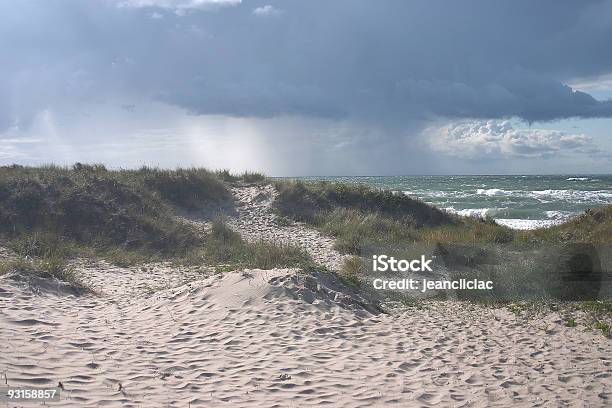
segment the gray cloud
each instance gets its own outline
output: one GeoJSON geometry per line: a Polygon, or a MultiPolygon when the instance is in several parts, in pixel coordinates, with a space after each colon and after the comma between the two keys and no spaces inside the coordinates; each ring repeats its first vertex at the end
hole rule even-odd
{"type": "MultiPolygon", "coordinates": [[[[411,148],[423,129],[437,123],[513,118],[534,122],[571,118],[612,117],[612,101],[592,98],[589,83],[612,74],[612,0],[567,1],[561,0],[494,2],[483,0],[464,2],[445,1],[287,0],[91,0],[36,0],[15,3],[0,1],[0,135],[10,129],[11,140],[24,136],[44,111],[50,113],[49,122],[62,129],[62,123],[78,122],[80,142],[95,138],[131,138],[139,126],[132,125],[107,136],[83,130],[89,127],[104,127],[136,115],[145,127],[153,114],[145,112],[147,103],[156,103],[194,115],[216,115],[266,121],[293,117],[300,126],[322,121],[332,130],[319,132],[320,124],[297,131],[286,124],[268,129],[279,133],[274,145],[284,138],[288,144],[311,133],[318,146],[302,169],[317,168],[328,150],[347,156],[347,167],[367,163],[370,170],[385,165],[389,172],[402,172],[409,156],[416,169],[435,159],[411,148]],[[125,116],[97,115],[90,113],[112,105],[125,116]],[[351,130],[338,132],[335,122],[351,130]],[[282,9],[282,18],[256,18],[277,15],[282,9]]],[[[551,136],[523,135],[510,146],[517,157],[545,156],[546,145],[576,153],[598,155],[594,143],[551,136]]],[[[65,139],[66,151],[74,143],[65,139]]]]}
{"type": "Polygon", "coordinates": [[[528,121],[543,121],[572,117],[612,117],[612,101],[600,101],[563,83],[612,72],[612,1],[515,1],[502,4],[489,2],[391,1],[283,1],[284,18],[265,22],[252,18],[253,9],[265,15],[278,10],[274,4],[239,4],[240,0],[133,0],[84,2],[52,0],[0,5],[0,44],[3,50],[0,89],[11,113],[3,116],[24,122],[32,112],[53,104],[108,97],[155,97],[199,114],[225,114],[239,116],[269,116],[291,114],[319,117],[356,118],[370,122],[401,123],[435,117],[462,118],[500,118],[516,116],[528,121]],[[189,14],[154,20],[150,17],[155,10],[191,10],[189,14]]]}

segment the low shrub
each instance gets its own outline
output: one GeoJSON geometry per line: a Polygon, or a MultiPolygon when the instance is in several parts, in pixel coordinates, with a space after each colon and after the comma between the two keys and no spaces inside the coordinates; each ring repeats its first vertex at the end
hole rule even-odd
{"type": "Polygon", "coordinates": [[[275,204],[277,209],[281,214],[297,220],[313,223],[318,213],[340,208],[358,210],[366,213],[375,212],[406,224],[410,224],[419,227],[426,225],[441,225],[453,222],[453,217],[442,211],[419,200],[414,199],[402,194],[398,194],[388,190],[381,190],[362,185],[354,185],[324,182],[306,183],[299,181],[283,181],[275,182],[279,195],[275,204]]]}
{"type": "Polygon", "coordinates": [[[267,269],[281,267],[292,267],[301,268],[305,270],[320,269],[306,252],[300,248],[289,245],[276,245],[260,241],[253,243],[249,243],[243,240],[240,235],[231,229],[223,217],[217,217],[214,221],[209,234],[205,237],[203,249],[193,252],[190,257],[197,259],[205,259],[207,263],[218,264],[231,263],[235,268],[239,267],[267,269]]]}

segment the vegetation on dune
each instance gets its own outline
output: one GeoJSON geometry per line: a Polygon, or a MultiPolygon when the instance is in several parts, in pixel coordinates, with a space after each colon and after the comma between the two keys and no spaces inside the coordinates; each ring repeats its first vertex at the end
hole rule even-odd
{"type": "Polygon", "coordinates": [[[592,328],[595,329],[600,330],[605,337],[611,338],[612,336],[612,324],[603,322],[601,321],[596,321],[592,324],[592,328]]]}
{"type": "Polygon", "coordinates": [[[315,183],[307,183],[288,181],[276,181],[276,187],[280,194],[276,202],[277,212],[282,216],[311,224],[337,239],[336,247],[340,252],[357,255],[362,254],[365,248],[390,248],[418,242],[434,243],[439,242],[483,243],[508,243],[514,239],[513,232],[506,227],[501,226],[492,221],[454,216],[415,199],[388,191],[375,189],[365,186],[323,182],[315,183]]]}
{"type": "Polygon", "coordinates": [[[532,257],[520,257],[512,262],[504,262],[500,264],[478,265],[476,267],[460,269],[452,272],[452,279],[463,279],[470,280],[477,279],[481,281],[493,281],[493,290],[458,290],[455,294],[459,300],[479,301],[483,303],[508,302],[524,300],[540,300],[548,297],[549,277],[540,267],[539,263],[532,257]]]}
{"type": "Polygon", "coordinates": [[[269,269],[277,267],[297,267],[305,270],[320,269],[303,249],[289,245],[275,245],[261,241],[253,243],[249,243],[243,240],[240,235],[231,229],[223,217],[217,217],[213,222],[212,227],[202,247],[189,255],[191,259],[202,259],[213,264],[222,264],[233,270],[240,267],[251,268],[269,269]]]}
{"type": "Polygon", "coordinates": [[[363,253],[364,249],[392,245],[401,243],[412,242],[416,237],[415,231],[413,227],[378,213],[365,213],[357,210],[337,209],[326,213],[319,213],[315,219],[315,223],[320,226],[323,232],[336,237],[336,249],[343,253],[358,255],[363,253]]]}
{"type": "Polygon", "coordinates": [[[251,172],[247,171],[239,175],[232,174],[227,170],[219,170],[214,173],[219,179],[225,182],[234,182],[241,181],[247,183],[262,183],[267,181],[267,177],[263,174],[258,172],[251,172]]]}
{"type": "Polygon", "coordinates": [[[4,261],[0,262],[0,275],[11,273],[21,273],[28,276],[34,276],[44,278],[54,278],[69,284],[75,289],[80,292],[90,292],[92,289],[81,280],[75,269],[67,265],[62,259],[56,258],[46,258],[44,259],[24,259],[4,261]]]}
{"type": "Polygon", "coordinates": [[[104,166],[76,164],[70,168],[53,166],[38,167],[9,166],[0,168],[0,238],[25,262],[19,263],[5,262],[0,269],[28,271],[40,275],[41,271],[64,280],[73,280],[68,260],[78,256],[100,257],[122,265],[148,261],[169,260],[179,263],[195,263],[211,265],[222,263],[240,267],[312,267],[314,262],[299,248],[259,243],[246,243],[221,220],[215,220],[211,232],[203,234],[176,216],[176,210],[191,211],[225,205],[231,198],[227,183],[258,183],[266,178],[257,172],[235,176],[226,171],[212,172],[199,168],[168,170],[144,167],[137,170],[107,170],[104,166]]]}
{"type": "Polygon", "coordinates": [[[491,218],[484,219],[469,217],[462,217],[456,224],[447,226],[432,227],[424,228],[419,231],[419,240],[432,243],[456,243],[479,244],[507,244],[514,241],[514,231],[507,227],[497,224],[491,218]]]}
{"type": "Polygon", "coordinates": [[[51,166],[39,168],[17,167],[5,167],[0,170],[0,231],[6,238],[20,240],[30,238],[35,242],[28,247],[36,252],[50,251],[41,247],[64,248],[81,245],[100,250],[119,248],[127,250],[142,250],[170,256],[183,252],[197,242],[197,235],[189,228],[172,217],[172,205],[190,205],[199,197],[204,201],[223,198],[227,194],[224,186],[213,176],[196,169],[173,172],[145,168],[133,171],[108,171],[102,166],[75,165],[72,169],[51,166]],[[202,188],[189,192],[198,179],[211,190],[204,193],[202,188]],[[67,241],[63,245],[55,241],[67,241]]]}
{"type": "Polygon", "coordinates": [[[246,171],[239,176],[241,181],[245,182],[246,183],[262,183],[267,181],[267,179],[265,175],[261,173],[257,172],[252,172],[246,171]]]}
{"type": "MultiPolygon", "coordinates": [[[[177,216],[177,212],[219,209],[232,201],[229,187],[234,183],[255,184],[269,181],[260,173],[231,174],[227,171],[212,172],[198,168],[170,170],[143,167],[136,170],[108,170],[104,166],[75,164],[72,168],[50,166],[35,168],[18,166],[0,167],[0,239],[23,259],[25,264],[3,263],[0,270],[46,271],[53,276],[72,279],[68,261],[77,256],[101,257],[118,264],[131,264],[144,261],[171,260],[178,263],[210,265],[229,269],[241,267],[269,268],[284,267],[317,268],[311,258],[299,247],[246,242],[219,217],[214,220],[211,229],[204,233],[177,216]]],[[[407,259],[426,248],[442,251],[449,259],[462,257],[452,252],[478,247],[483,254],[471,254],[466,265],[461,265],[456,277],[494,279],[497,283],[495,292],[481,298],[478,292],[459,292],[457,296],[468,300],[491,301],[541,296],[539,291],[547,277],[540,274],[529,252],[544,246],[575,242],[612,243],[612,206],[589,211],[559,226],[532,231],[513,231],[492,221],[455,216],[407,196],[365,186],[322,182],[313,183],[279,180],[273,182],[279,194],[274,206],[284,225],[301,220],[336,238],[336,247],[340,252],[354,255],[345,261],[341,273],[348,283],[358,284],[368,272],[369,260],[362,257],[372,253],[384,253],[407,259]],[[491,250],[508,248],[496,266],[489,262],[491,250]],[[470,270],[460,269],[469,264],[470,270]]]]}
{"type": "MultiPolygon", "coordinates": [[[[461,300],[490,304],[502,304],[527,300],[541,303],[555,298],[554,289],[559,279],[554,269],[542,267],[554,261],[545,257],[553,247],[562,250],[564,244],[586,243],[607,244],[612,243],[612,206],[591,210],[559,226],[531,231],[516,231],[497,224],[492,218],[482,219],[447,214],[411,198],[362,186],[352,186],[333,183],[307,183],[288,181],[276,181],[279,194],[275,209],[280,216],[307,223],[336,238],[336,249],[343,253],[354,255],[345,259],[339,272],[346,282],[368,288],[374,276],[369,255],[384,254],[400,259],[414,259],[425,253],[438,256],[437,262],[444,265],[452,280],[467,279],[494,282],[493,291],[459,290],[451,292],[436,292],[434,296],[439,299],[451,296],[461,300]]],[[[409,293],[389,292],[384,295],[403,302],[414,302],[414,295],[409,293]]],[[[608,314],[598,319],[605,331],[610,319],[608,314]]]]}
{"type": "MultiPolygon", "coordinates": [[[[516,302],[505,305],[507,309],[518,317],[530,319],[535,319],[543,313],[551,311],[555,312],[564,317],[563,323],[565,327],[572,328],[578,327],[582,330],[596,331],[600,331],[605,337],[612,338],[612,300],[603,300],[576,302],[556,302],[548,300],[542,301],[516,302]]],[[[546,325],[542,329],[547,330],[546,325]]]]}
{"type": "Polygon", "coordinates": [[[368,264],[365,259],[358,256],[352,256],[344,259],[343,263],[341,264],[340,275],[345,281],[353,286],[361,286],[363,276],[368,273],[368,264]]]}
{"type": "Polygon", "coordinates": [[[441,225],[452,223],[454,219],[445,212],[423,202],[401,194],[397,194],[389,190],[381,190],[362,185],[354,185],[324,182],[306,183],[299,181],[277,181],[275,185],[279,193],[276,207],[281,214],[300,221],[314,223],[319,214],[337,209],[343,209],[360,211],[366,213],[377,213],[407,225],[411,225],[415,227],[441,225]]]}
{"type": "Polygon", "coordinates": [[[282,180],[274,182],[279,194],[275,204],[278,214],[287,218],[308,223],[337,238],[337,249],[344,253],[360,255],[365,247],[391,247],[419,242],[432,243],[494,244],[525,243],[554,244],[568,242],[587,242],[612,243],[612,205],[599,209],[589,210],[584,214],[558,226],[530,231],[516,231],[498,224],[494,220],[455,216],[407,196],[365,186],[325,182],[308,183],[282,180]]]}
{"type": "Polygon", "coordinates": [[[134,172],[125,170],[121,172],[137,184],[141,183],[146,187],[159,195],[162,199],[182,208],[189,210],[198,210],[203,208],[207,203],[223,201],[230,198],[230,194],[225,184],[214,174],[205,169],[197,168],[187,169],[165,170],[144,167],[134,172]]]}
{"type": "Polygon", "coordinates": [[[583,214],[573,218],[562,224],[548,228],[543,228],[531,231],[520,231],[516,232],[516,236],[520,241],[532,243],[548,243],[552,244],[570,242],[586,242],[612,244],[612,204],[601,208],[587,210],[583,214]]]}

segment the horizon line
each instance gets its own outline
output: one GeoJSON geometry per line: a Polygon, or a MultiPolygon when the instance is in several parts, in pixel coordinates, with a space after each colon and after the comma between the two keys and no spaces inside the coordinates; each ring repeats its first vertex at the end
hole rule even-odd
{"type": "Polygon", "coordinates": [[[267,176],[273,178],[292,178],[315,177],[330,177],[334,178],[349,177],[361,178],[372,177],[430,177],[428,176],[438,177],[453,176],[453,177],[476,176],[494,177],[501,176],[519,176],[523,177],[534,176],[612,176],[612,173],[533,173],[529,174],[511,173],[498,174],[492,173],[484,174],[486,173],[474,173],[454,174],[450,173],[444,174],[437,173],[435,174],[404,174],[382,175],[311,175],[277,176],[267,176]]]}

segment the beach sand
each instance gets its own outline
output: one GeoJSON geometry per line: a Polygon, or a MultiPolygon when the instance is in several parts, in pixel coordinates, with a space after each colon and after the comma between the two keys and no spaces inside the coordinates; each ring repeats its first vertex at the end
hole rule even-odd
{"type": "Polygon", "coordinates": [[[563,326],[562,317],[551,312],[538,319],[522,319],[504,309],[495,309],[451,301],[428,303],[396,313],[381,314],[336,280],[292,270],[254,270],[207,276],[206,271],[180,270],[161,264],[125,269],[98,262],[80,265],[81,273],[99,293],[77,296],[53,282],[29,282],[23,277],[11,275],[0,278],[0,382],[15,386],[63,386],[61,407],[218,407],[296,407],[326,404],[333,407],[414,406],[604,406],[612,402],[612,342],[597,332],[563,326]]]}
{"type": "MultiPolygon", "coordinates": [[[[414,406],[487,407],[491,406],[594,407],[612,405],[612,341],[584,324],[567,328],[562,313],[548,311],[534,317],[517,316],[505,308],[495,308],[455,301],[424,301],[380,314],[376,301],[343,285],[333,274],[311,274],[289,269],[235,271],[217,275],[206,267],[177,267],[165,262],[124,268],[101,261],[76,260],[73,266],[95,292],[83,294],[58,281],[17,274],[0,276],[0,385],[62,387],[61,402],[49,406],[76,407],[295,407],[326,405],[331,407],[414,406]]],[[[337,270],[343,258],[334,248],[334,240],[300,223],[281,224],[271,209],[276,191],[270,186],[249,186],[233,189],[236,207],[228,216],[230,225],[246,239],[299,245],[330,270],[337,270]]],[[[194,218],[187,220],[204,231],[211,223],[194,218]]],[[[0,247],[0,258],[15,256],[0,247]]]]}

